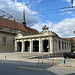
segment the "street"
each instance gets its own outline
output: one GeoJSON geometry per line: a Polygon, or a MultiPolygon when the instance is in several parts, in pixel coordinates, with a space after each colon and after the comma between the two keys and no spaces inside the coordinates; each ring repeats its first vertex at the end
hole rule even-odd
{"type": "Polygon", "coordinates": [[[62,68],[58,67],[60,68],[56,67],[58,68],[54,67],[40,66],[32,65],[25,65],[21,64],[23,65],[19,64],[7,63],[1,63],[0,61],[0,75],[75,75],[75,69],[71,68],[62,68]]]}

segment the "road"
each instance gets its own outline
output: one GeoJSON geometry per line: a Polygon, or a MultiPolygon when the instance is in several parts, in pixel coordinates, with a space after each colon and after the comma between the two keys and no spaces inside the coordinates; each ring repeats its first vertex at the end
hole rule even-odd
{"type": "Polygon", "coordinates": [[[75,75],[75,69],[71,68],[61,68],[49,67],[43,66],[29,65],[25,65],[21,64],[23,65],[19,64],[7,63],[1,63],[0,61],[0,75],[75,75]]]}

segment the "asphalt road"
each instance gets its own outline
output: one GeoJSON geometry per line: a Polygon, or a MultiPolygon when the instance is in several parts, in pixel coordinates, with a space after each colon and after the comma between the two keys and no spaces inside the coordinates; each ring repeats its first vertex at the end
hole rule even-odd
{"type": "Polygon", "coordinates": [[[1,63],[0,61],[0,75],[75,75],[75,69],[71,68],[60,68],[50,67],[42,66],[28,65],[15,64],[11,63],[1,63]]]}

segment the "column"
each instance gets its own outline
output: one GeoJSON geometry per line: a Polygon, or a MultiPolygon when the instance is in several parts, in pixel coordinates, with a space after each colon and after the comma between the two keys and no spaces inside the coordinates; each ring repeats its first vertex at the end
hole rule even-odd
{"type": "Polygon", "coordinates": [[[65,51],[66,49],[66,40],[65,42],[65,51]]]}
{"type": "Polygon", "coordinates": [[[64,43],[64,53],[65,51],[65,41],[64,43]]]}
{"type": "Polygon", "coordinates": [[[53,37],[51,35],[50,40],[50,53],[53,53],[53,37]]]}
{"type": "Polygon", "coordinates": [[[43,50],[43,45],[41,44],[43,44],[41,39],[39,39],[39,52],[42,52],[43,50]]]}
{"type": "Polygon", "coordinates": [[[34,41],[30,40],[30,52],[33,52],[33,42],[34,41]]]}
{"type": "Polygon", "coordinates": [[[60,41],[61,45],[61,52],[62,50],[62,41],[60,41]]]}
{"type": "Polygon", "coordinates": [[[59,43],[57,39],[57,52],[59,52],[59,43]]]}
{"type": "Polygon", "coordinates": [[[17,52],[17,41],[15,39],[15,50],[13,51],[17,52]]]}
{"type": "Polygon", "coordinates": [[[26,42],[22,41],[22,48],[21,52],[24,52],[25,50],[25,43],[26,42]]]}

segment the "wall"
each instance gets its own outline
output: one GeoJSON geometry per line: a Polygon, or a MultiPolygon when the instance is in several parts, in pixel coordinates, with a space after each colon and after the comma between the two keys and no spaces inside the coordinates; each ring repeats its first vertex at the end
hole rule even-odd
{"type": "Polygon", "coordinates": [[[11,34],[5,33],[1,33],[0,31],[0,52],[13,52],[14,50],[14,43],[13,45],[14,41],[13,41],[15,37],[16,36],[11,34]],[[6,37],[6,45],[4,47],[3,42],[3,37],[6,37]]]}
{"type": "Polygon", "coordinates": [[[69,40],[67,40],[57,37],[55,37],[54,40],[54,53],[59,53],[70,52],[71,50],[71,45],[69,40]],[[59,43],[60,40],[60,44],[59,43]],[[66,43],[66,44],[65,45],[65,43],[66,43]],[[59,47],[60,46],[60,49],[59,47]]]}

